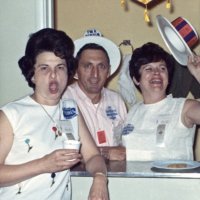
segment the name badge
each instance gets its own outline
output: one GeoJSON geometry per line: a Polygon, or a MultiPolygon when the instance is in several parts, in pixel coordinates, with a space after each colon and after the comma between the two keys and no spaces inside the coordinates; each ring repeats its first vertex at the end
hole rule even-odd
{"type": "Polygon", "coordinates": [[[75,104],[73,100],[69,99],[63,99],[61,100],[60,111],[60,120],[69,120],[77,116],[78,114],[77,105],[75,104]]]}

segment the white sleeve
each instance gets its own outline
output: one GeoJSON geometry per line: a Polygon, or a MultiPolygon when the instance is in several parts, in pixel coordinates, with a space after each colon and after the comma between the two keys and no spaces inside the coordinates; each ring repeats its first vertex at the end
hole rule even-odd
{"type": "Polygon", "coordinates": [[[131,106],[135,104],[137,100],[136,97],[136,88],[129,74],[129,62],[131,58],[131,55],[129,54],[124,56],[122,65],[121,70],[119,74],[118,85],[119,91],[125,101],[131,106]]]}

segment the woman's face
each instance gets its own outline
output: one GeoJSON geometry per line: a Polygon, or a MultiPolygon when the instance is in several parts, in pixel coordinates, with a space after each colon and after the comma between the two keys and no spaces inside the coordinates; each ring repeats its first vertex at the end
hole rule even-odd
{"type": "Polygon", "coordinates": [[[35,85],[34,97],[36,101],[43,104],[52,105],[57,104],[66,86],[68,80],[67,69],[67,65],[65,59],[61,59],[61,58],[56,56],[53,52],[41,52],[36,58],[36,62],[34,66],[35,70],[34,73],[34,77],[33,75],[32,80],[35,85]]]}
{"type": "Polygon", "coordinates": [[[158,62],[154,62],[143,65],[141,67],[139,71],[140,75],[141,75],[140,80],[138,83],[139,86],[142,92],[142,94],[149,93],[163,93],[165,96],[167,85],[168,87],[168,72],[166,64],[164,61],[160,61],[158,62]]]}

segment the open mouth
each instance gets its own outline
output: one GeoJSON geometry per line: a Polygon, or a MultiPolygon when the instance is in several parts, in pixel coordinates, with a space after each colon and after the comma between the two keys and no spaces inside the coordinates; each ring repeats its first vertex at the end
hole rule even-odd
{"type": "Polygon", "coordinates": [[[57,82],[51,82],[49,85],[49,89],[50,93],[54,94],[58,92],[59,89],[58,84],[57,82]]]}

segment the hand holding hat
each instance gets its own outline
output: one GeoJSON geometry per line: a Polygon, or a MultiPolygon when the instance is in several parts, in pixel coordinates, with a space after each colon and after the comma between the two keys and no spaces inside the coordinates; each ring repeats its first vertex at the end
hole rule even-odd
{"type": "Polygon", "coordinates": [[[167,19],[160,15],[159,14],[156,18],[159,31],[165,43],[176,60],[182,65],[186,66],[188,61],[188,56],[192,56],[193,54],[191,50],[191,48],[195,46],[198,42],[198,35],[194,28],[193,27],[187,20],[182,17],[179,17],[170,23],[167,19]]]}
{"type": "Polygon", "coordinates": [[[190,72],[196,79],[200,84],[200,56],[196,55],[192,56],[189,56],[188,63],[187,65],[190,72]]]}

